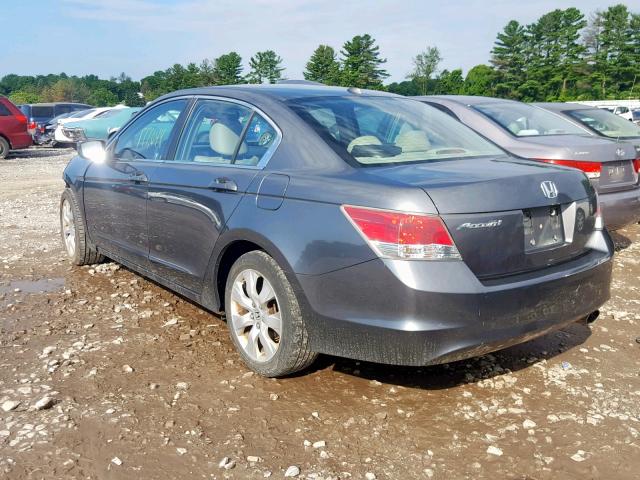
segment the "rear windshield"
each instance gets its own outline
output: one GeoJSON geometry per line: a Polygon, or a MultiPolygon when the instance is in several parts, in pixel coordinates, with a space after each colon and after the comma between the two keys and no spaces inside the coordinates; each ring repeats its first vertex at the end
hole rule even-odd
{"type": "Polygon", "coordinates": [[[608,110],[595,108],[591,109],[568,110],[564,112],[590,128],[605,136],[617,138],[623,137],[640,137],[640,127],[622,117],[611,113],[608,110]]]}
{"type": "Polygon", "coordinates": [[[92,113],[96,109],[84,109],[86,110],[75,111],[77,112],[73,113],[66,118],[81,118],[92,113]]]}
{"type": "Polygon", "coordinates": [[[41,106],[33,105],[31,108],[31,116],[36,118],[41,117],[46,118],[50,118],[54,116],[54,110],[53,106],[41,106]]]}
{"type": "Polygon", "coordinates": [[[363,165],[377,165],[437,161],[470,157],[504,155],[503,151],[448,115],[432,107],[413,100],[393,97],[322,97],[293,99],[287,104],[306,122],[313,127],[328,144],[342,157],[351,163],[363,165]]]}
{"type": "Polygon", "coordinates": [[[584,130],[558,115],[547,111],[541,108],[522,103],[514,102],[494,102],[475,105],[474,108],[516,136],[524,137],[531,136],[542,136],[572,134],[585,134],[584,130]]]}

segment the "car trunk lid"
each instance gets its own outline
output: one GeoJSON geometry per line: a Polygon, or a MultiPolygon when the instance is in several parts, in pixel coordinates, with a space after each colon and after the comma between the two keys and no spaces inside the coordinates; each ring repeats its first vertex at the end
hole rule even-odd
{"type": "Polygon", "coordinates": [[[529,137],[525,139],[527,143],[541,147],[549,147],[549,154],[536,158],[548,162],[572,161],[578,163],[596,163],[600,165],[599,176],[590,179],[598,191],[604,193],[634,188],[638,182],[638,176],[634,168],[634,160],[637,155],[636,147],[630,142],[618,141],[611,139],[592,136],[570,135],[550,135],[552,136],[529,137]]]}
{"type": "Polygon", "coordinates": [[[597,203],[594,190],[585,176],[576,170],[507,157],[452,160],[381,168],[375,173],[400,182],[421,188],[429,195],[446,225],[465,263],[481,280],[544,268],[580,256],[588,251],[587,243],[595,228],[597,203]]]}

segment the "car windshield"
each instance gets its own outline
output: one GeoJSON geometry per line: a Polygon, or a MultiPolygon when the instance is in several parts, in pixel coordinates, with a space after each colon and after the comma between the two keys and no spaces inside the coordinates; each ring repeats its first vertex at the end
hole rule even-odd
{"type": "Polygon", "coordinates": [[[611,113],[607,110],[594,108],[595,109],[581,109],[564,111],[569,115],[585,125],[603,135],[616,138],[625,137],[640,137],[640,127],[622,117],[611,113]]]}
{"type": "Polygon", "coordinates": [[[468,157],[504,155],[503,151],[445,113],[417,101],[402,98],[365,96],[344,97],[317,97],[289,100],[288,105],[322,137],[341,157],[351,163],[356,162],[361,165],[379,165],[401,163],[438,161],[468,157]]]}
{"type": "Polygon", "coordinates": [[[562,135],[567,134],[585,134],[584,130],[558,115],[547,111],[541,108],[518,102],[493,102],[475,105],[474,108],[494,121],[514,135],[519,137],[536,136],[562,135]]]}

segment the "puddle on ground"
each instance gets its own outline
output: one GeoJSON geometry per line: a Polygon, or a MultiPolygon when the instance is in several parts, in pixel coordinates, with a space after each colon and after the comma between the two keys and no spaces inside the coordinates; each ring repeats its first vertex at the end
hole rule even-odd
{"type": "Polygon", "coordinates": [[[14,293],[23,293],[27,294],[53,292],[51,291],[61,290],[65,284],[65,279],[60,277],[58,278],[31,280],[17,280],[0,286],[0,295],[14,293]]]}

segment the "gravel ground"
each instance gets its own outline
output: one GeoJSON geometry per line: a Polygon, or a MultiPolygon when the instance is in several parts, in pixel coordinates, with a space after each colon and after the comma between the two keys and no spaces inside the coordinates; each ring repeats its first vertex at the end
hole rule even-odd
{"type": "Polygon", "coordinates": [[[72,150],[28,149],[0,163],[0,477],[15,479],[83,478],[87,479],[176,478],[283,478],[287,473],[310,479],[506,478],[511,479],[636,479],[640,477],[640,225],[618,232],[612,298],[592,328],[577,324],[520,346],[471,360],[427,368],[390,367],[323,356],[309,372],[293,378],[274,380],[260,378],[247,371],[234,351],[223,320],[112,262],[88,268],[71,268],[60,246],[57,217],[62,172],[72,150]]]}

